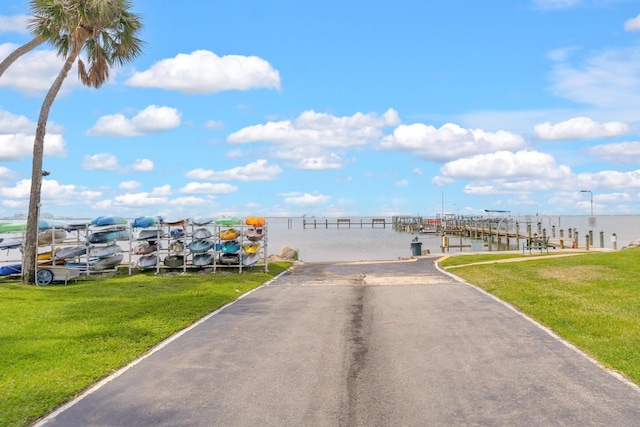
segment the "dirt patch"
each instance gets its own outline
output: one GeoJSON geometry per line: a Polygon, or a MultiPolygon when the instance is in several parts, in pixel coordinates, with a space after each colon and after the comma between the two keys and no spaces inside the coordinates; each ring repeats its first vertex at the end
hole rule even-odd
{"type": "Polygon", "coordinates": [[[541,268],[537,273],[541,278],[557,280],[564,283],[578,284],[585,283],[586,279],[591,280],[607,277],[607,269],[599,266],[568,266],[561,268],[541,268]]]}

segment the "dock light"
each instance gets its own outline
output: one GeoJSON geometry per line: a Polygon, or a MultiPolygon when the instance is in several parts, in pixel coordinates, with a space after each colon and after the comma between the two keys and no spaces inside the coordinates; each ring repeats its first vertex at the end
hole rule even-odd
{"type": "Polygon", "coordinates": [[[592,230],[595,225],[595,219],[593,213],[593,194],[591,190],[580,190],[580,192],[585,193],[589,193],[590,195],[590,212],[589,225],[592,230]]]}

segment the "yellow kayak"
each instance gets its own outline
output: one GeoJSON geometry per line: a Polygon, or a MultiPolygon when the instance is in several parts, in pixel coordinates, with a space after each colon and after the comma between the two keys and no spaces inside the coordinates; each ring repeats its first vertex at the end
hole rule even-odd
{"type": "Polygon", "coordinates": [[[245,253],[249,254],[253,254],[259,251],[260,247],[261,247],[259,243],[246,243],[243,245],[243,249],[245,253]]]}

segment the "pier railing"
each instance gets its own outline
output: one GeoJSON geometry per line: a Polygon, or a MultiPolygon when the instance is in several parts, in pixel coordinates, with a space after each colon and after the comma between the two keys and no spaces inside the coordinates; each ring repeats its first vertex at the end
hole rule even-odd
{"type": "Polygon", "coordinates": [[[303,221],[303,228],[350,228],[355,227],[364,228],[365,226],[373,228],[386,228],[387,224],[387,220],[384,218],[380,218],[360,219],[354,220],[350,218],[343,218],[329,219],[327,218],[319,220],[315,218],[310,219],[304,218],[303,221]]]}
{"type": "MultiPolygon", "coordinates": [[[[432,233],[442,236],[441,248],[443,252],[447,251],[451,248],[460,248],[478,247],[478,243],[490,250],[519,250],[525,247],[539,246],[543,244],[551,248],[566,249],[576,249],[605,248],[605,239],[604,232],[600,231],[598,241],[594,243],[594,231],[590,230],[582,236],[576,228],[558,229],[555,225],[551,225],[549,230],[543,226],[543,218],[539,216],[522,218],[510,217],[463,217],[452,215],[446,215],[441,218],[429,219],[408,216],[402,217],[394,217],[394,228],[399,231],[409,232],[413,234],[432,233]],[[460,244],[454,244],[453,236],[460,236],[460,244]],[[463,244],[463,239],[471,240],[471,244],[463,244]]],[[[617,240],[615,232],[611,237],[611,245],[613,250],[617,250],[617,240]]]]}

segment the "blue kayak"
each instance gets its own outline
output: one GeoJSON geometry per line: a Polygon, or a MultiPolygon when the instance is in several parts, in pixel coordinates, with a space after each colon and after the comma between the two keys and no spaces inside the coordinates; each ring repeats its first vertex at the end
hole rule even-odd
{"type": "Polygon", "coordinates": [[[127,224],[126,218],[119,216],[99,216],[91,221],[91,224],[97,226],[109,226],[116,225],[127,224]]]}
{"type": "Polygon", "coordinates": [[[0,267],[0,276],[6,276],[16,274],[20,274],[21,272],[22,265],[20,264],[14,264],[10,265],[7,265],[0,267]]]}
{"type": "Polygon", "coordinates": [[[156,225],[162,221],[162,217],[155,217],[143,216],[141,217],[135,218],[132,222],[132,227],[137,228],[145,228],[150,227],[156,225]]]}
{"type": "Polygon", "coordinates": [[[241,247],[238,241],[234,240],[229,240],[231,241],[226,241],[222,243],[221,250],[223,253],[228,254],[235,254],[239,252],[241,248],[241,247]]]}

